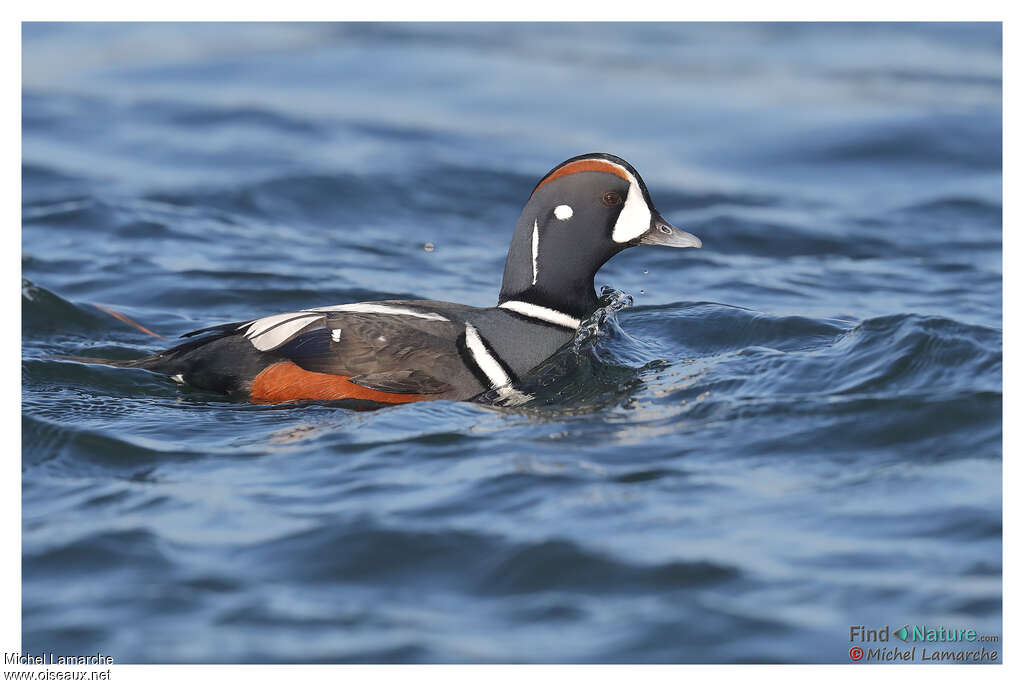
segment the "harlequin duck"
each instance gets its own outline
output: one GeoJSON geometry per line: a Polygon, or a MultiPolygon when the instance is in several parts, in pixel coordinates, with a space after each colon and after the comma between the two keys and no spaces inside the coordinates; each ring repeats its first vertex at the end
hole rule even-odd
{"type": "Polygon", "coordinates": [[[183,335],[192,340],[146,358],[128,362],[103,362],[162,373],[197,388],[247,397],[254,402],[325,401],[360,401],[383,405],[435,399],[469,400],[486,393],[503,401],[523,399],[516,382],[573,338],[579,324],[599,306],[593,280],[600,266],[619,252],[635,245],[657,245],[680,248],[701,247],[700,239],[667,223],[654,207],[642,178],[629,163],[611,154],[593,153],[568,159],[547,173],[533,190],[515,228],[507,258],[497,306],[481,308],[445,302],[418,300],[364,302],[314,308],[215,326],[183,335]]]}

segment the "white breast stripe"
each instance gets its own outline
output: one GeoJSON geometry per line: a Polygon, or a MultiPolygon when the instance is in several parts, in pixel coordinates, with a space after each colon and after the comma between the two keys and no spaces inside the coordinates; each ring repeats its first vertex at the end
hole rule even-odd
{"type": "Polygon", "coordinates": [[[536,219],[532,236],[532,254],[533,278],[532,282],[534,285],[537,283],[538,273],[539,236],[538,223],[536,219]]]}
{"type": "Polygon", "coordinates": [[[540,320],[575,330],[580,326],[580,320],[558,311],[548,308],[520,301],[507,301],[498,305],[499,307],[516,312],[524,316],[540,320]]]}
{"type": "Polygon", "coordinates": [[[624,243],[632,240],[640,236],[650,228],[651,212],[636,180],[631,177],[630,188],[623,208],[616,222],[611,238],[618,243],[624,243]]]}
{"type": "Polygon", "coordinates": [[[367,302],[368,303],[354,303],[325,307],[315,308],[315,312],[345,312],[400,315],[438,321],[449,321],[449,319],[437,313],[425,312],[420,312],[404,308],[367,302]]]}
{"type": "Polygon", "coordinates": [[[467,322],[465,328],[466,344],[476,363],[492,384],[492,388],[499,388],[510,384],[511,380],[498,362],[487,350],[476,328],[467,322]]]}

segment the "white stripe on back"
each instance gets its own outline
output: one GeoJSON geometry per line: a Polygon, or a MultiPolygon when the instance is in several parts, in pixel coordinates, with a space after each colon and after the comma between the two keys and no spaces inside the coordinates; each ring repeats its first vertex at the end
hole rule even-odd
{"type": "Polygon", "coordinates": [[[300,312],[283,315],[275,315],[257,320],[250,325],[246,335],[255,348],[264,352],[272,350],[280,346],[305,329],[324,320],[326,315],[314,312],[300,312]]]}
{"type": "Polygon", "coordinates": [[[307,317],[312,314],[305,311],[297,311],[263,317],[253,321],[248,326],[246,333],[249,338],[263,334],[273,327],[277,326],[293,319],[307,317]]]}
{"type": "MultiPolygon", "coordinates": [[[[451,321],[440,314],[429,312],[420,312],[404,308],[373,303],[352,303],[267,316],[242,325],[238,328],[245,328],[245,335],[257,350],[266,352],[281,346],[293,337],[314,324],[321,323],[329,313],[361,313],[406,316],[436,321],[451,321]]],[[[340,330],[336,330],[332,332],[332,340],[340,343],[340,330]]]]}
{"type": "Polygon", "coordinates": [[[438,321],[449,321],[449,319],[439,314],[430,312],[421,312],[399,307],[374,303],[354,303],[325,307],[315,308],[315,312],[346,312],[400,315],[438,321]]]}

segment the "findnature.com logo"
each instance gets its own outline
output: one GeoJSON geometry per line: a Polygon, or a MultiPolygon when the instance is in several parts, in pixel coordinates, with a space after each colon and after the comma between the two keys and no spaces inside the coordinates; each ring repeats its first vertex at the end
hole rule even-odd
{"type": "Polygon", "coordinates": [[[986,644],[999,643],[999,635],[981,634],[976,629],[939,627],[907,624],[894,630],[887,626],[877,629],[869,629],[862,625],[851,625],[849,635],[850,643],[866,644],[877,643],[887,644],[895,638],[905,644],[938,644],[965,643],[970,645],[964,646],[896,645],[867,646],[853,645],[848,654],[852,662],[998,662],[998,650],[986,644]]]}

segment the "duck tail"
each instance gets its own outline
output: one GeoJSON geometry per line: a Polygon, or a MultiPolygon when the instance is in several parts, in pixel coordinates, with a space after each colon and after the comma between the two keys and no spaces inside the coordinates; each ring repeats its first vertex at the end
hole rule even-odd
{"type": "MultiPolygon", "coordinates": [[[[64,355],[56,355],[51,358],[56,359],[91,364],[97,364],[122,368],[139,368],[154,371],[163,371],[162,367],[166,366],[166,357],[161,353],[133,360],[123,360],[107,358],[64,355]]],[[[167,338],[150,330],[123,314],[109,307],[95,303],[91,303],[95,308],[144,333],[162,340],[168,340],[167,338]]]]}
{"type": "Polygon", "coordinates": [[[168,340],[167,338],[150,330],[121,313],[106,306],[94,303],[91,303],[95,308],[131,326],[144,333],[162,340],[168,340]]]}

